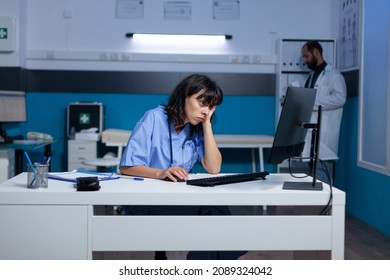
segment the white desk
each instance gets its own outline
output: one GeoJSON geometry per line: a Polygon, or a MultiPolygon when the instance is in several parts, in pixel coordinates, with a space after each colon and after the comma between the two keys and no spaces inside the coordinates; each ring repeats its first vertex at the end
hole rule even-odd
{"type": "Polygon", "coordinates": [[[264,171],[264,163],[263,148],[271,148],[273,143],[273,137],[266,135],[242,135],[236,134],[238,135],[230,134],[232,135],[222,134],[215,134],[216,144],[217,142],[218,147],[223,148],[252,148],[252,168],[255,173],[257,169],[256,167],[256,163],[254,149],[258,149],[259,155],[259,159],[260,171],[264,171]]]}
{"type": "MultiPolygon", "coordinates": [[[[213,250],[331,250],[331,259],[344,259],[344,235],[345,193],[337,189],[333,189],[333,202],[332,215],[327,216],[307,215],[197,216],[99,216],[94,214],[93,205],[268,205],[327,205],[330,190],[326,184],[323,191],[302,191],[282,190],[282,183],[287,180],[294,180],[287,174],[271,174],[266,181],[257,181],[206,188],[188,186],[184,183],[174,183],[151,179],[140,181],[125,179],[100,182],[102,187],[98,192],[76,192],[72,183],[50,180],[48,189],[26,189],[26,172],[0,184],[0,259],[92,259],[92,251],[96,251],[213,250]]],[[[193,177],[203,176],[199,173],[193,177]]]]}

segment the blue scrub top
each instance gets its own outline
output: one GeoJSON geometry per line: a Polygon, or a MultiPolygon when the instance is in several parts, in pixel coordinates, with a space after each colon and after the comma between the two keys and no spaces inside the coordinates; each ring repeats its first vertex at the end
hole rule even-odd
{"type": "MultiPolygon", "coordinates": [[[[165,169],[169,168],[171,164],[170,137],[169,135],[168,118],[164,106],[161,105],[154,109],[147,111],[137,123],[133,130],[121,159],[120,166],[136,166],[141,165],[154,168],[165,169]]],[[[178,166],[184,168],[189,172],[193,167],[204,155],[204,146],[203,135],[196,135],[190,136],[190,125],[188,122],[179,134],[177,133],[171,121],[170,128],[172,139],[172,158],[173,162],[172,166],[178,166]]]]}

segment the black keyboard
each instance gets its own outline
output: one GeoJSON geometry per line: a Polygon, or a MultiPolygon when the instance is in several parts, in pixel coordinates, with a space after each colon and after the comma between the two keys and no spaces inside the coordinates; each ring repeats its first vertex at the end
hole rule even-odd
{"type": "Polygon", "coordinates": [[[187,185],[192,185],[204,187],[212,187],[216,185],[228,184],[235,183],[250,181],[260,179],[265,180],[265,177],[270,174],[268,173],[270,172],[257,172],[253,173],[246,173],[227,175],[212,177],[211,177],[196,179],[187,180],[187,185]]]}

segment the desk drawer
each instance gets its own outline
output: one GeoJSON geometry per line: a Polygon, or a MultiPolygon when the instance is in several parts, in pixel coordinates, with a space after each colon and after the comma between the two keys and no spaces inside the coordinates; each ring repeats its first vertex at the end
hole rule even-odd
{"type": "Polygon", "coordinates": [[[93,141],[86,141],[74,140],[70,140],[68,143],[68,149],[69,153],[96,153],[97,146],[97,142],[93,141]]]}
{"type": "Polygon", "coordinates": [[[76,169],[81,170],[95,171],[97,170],[96,166],[86,165],[80,162],[69,162],[68,165],[68,171],[71,171],[76,169]]]}
{"type": "Polygon", "coordinates": [[[84,161],[96,159],[97,157],[97,141],[75,140],[68,140],[68,170],[78,169],[91,170],[96,170],[96,167],[84,165],[82,162],[84,161]]]}
{"type": "Polygon", "coordinates": [[[81,162],[87,160],[91,160],[96,159],[97,156],[95,151],[95,153],[69,153],[68,157],[68,161],[71,162],[81,162]]]}

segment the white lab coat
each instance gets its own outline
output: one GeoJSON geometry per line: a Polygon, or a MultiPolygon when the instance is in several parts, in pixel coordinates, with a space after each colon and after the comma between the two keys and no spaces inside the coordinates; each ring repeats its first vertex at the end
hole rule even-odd
{"type": "MultiPolygon", "coordinates": [[[[314,87],[317,91],[313,114],[311,117],[311,123],[317,123],[318,111],[318,106],[322,105],[322,117],[320,135],[320,145],[319,158],[322,160],[338,160],[338,150],[339,134],[343,110],[343,106],[345,103],[347,97],[345,80],[339,71],[332,66],[328,64],[318,77],[314,87]]],[[[306,142],[302,156],[307,158],[310,154],[311,131],[309,129],[305,140],[306,142]]],[[[310,78],[311,72],[306,79],[310,78]]]]}

